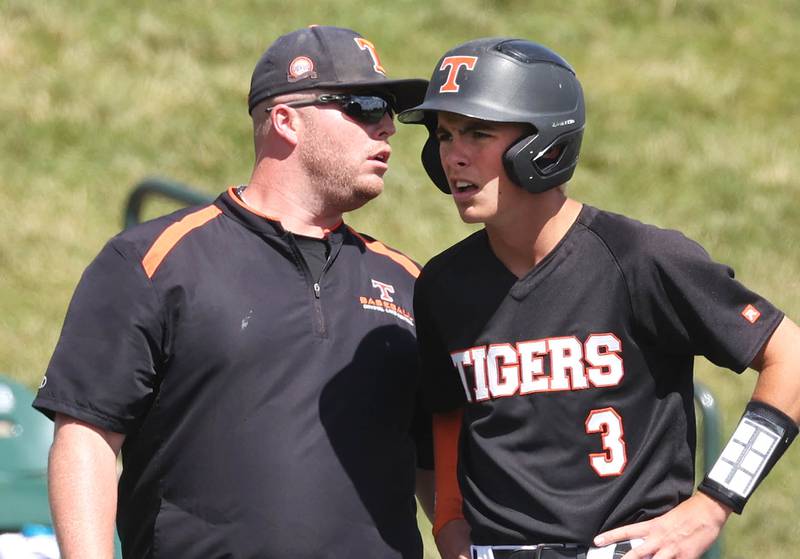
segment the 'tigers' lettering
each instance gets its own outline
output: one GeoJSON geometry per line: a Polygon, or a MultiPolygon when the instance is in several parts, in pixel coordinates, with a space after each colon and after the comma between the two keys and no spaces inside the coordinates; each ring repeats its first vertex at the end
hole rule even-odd
{"type": "Polygon", "coordinates": [[[542,392],[581,390],[593,387],[602,388],[619,385],[624,375],[621,341],[612,333],[589,334],[584,343],[575,337],[556,337],[527,341],[479,346],[451,353],[451,358],[459,373],[468,401],[481,401],[489,399],[542,392]]]}

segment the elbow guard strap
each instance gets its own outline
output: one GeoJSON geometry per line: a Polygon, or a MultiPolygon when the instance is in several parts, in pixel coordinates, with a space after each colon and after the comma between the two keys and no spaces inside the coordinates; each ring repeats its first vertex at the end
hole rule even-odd
{"type": "Polygon", "coordinates": [[[698,487],[700,491],[728,506],[739,515],[753,491],[766,476],[794,439],[798,433],[798,427],[792,419],[780,410],[762,402],[750,401],[735,431],[712,468],[698,487]]]}

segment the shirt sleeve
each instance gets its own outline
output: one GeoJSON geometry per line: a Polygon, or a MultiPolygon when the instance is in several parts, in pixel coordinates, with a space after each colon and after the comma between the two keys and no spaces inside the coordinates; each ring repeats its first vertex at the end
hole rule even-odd
{"type": "Polygon", "coordinates": [[[436,492],[433,529],[434,535],[438,535],[439,531],[450,521],[464,518],[462,508],[463,501],[458,481],[458,451],[463,413],[463,409],[459,408],[451,412],[435,415],[433,421],[435,452],[435,484],[436,492]]]}
{"type": "Polygon", "coordinates": [[[430,296],[430,282],[424,270],[416,281],[414,297],[414,311],[416,322],[417,338],[421,367],[423,394],[423,400],[428,409],[435,413],[453,410],[462,406],[467,399],[458,372],[453,364],[444,341],[439,333],[439,329],[433,319],[431,310],[432,300],[430,296]]]}
{"type": "Polygon", "coordinates": [[[118,239],[109,242],[84,272],[70,303],[60,337],[33,406],[52,419],[56,413],[62,413],[102,428],[121,433],[130,433],[149,408],[157,382],[156,368],[162,357],[160,348],[164,333],[163,322],[160,318],[158,298],[142,267],[140,259],[133,249],[118,239]]]}
{"type": "Polygon", "coordinates": [[[748,289],[735,279],[733,268],[713,261],[701,246],[675,231],[653,229],[645,234],[646,249],[640,252],[634,266],[629,267],[626,275],[632,279],[631,296],[636,323],[645,331],[651,341],[667,354],[688,354],[704,356],[717,365],[741,372],[746,369],[769,338],[783,317],[783,313],[762,297],[748,289]]]}

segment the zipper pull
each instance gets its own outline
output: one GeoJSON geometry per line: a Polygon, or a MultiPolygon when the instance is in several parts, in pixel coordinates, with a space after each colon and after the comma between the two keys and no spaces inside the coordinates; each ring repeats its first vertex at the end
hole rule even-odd
{"type": "Polygon", "coordinates": [[[315,295],[315,296],[318,300],[320,297],[320,291],[321,289],[319,283],[314,283],[313,287],[315,295]]]}

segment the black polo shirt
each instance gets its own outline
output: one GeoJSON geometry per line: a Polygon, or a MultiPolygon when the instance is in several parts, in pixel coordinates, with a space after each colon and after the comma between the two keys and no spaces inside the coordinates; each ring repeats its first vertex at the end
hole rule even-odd
{"type": "Polygon", "coordinates": [[[64,327],[34,406],[48,415],[62,413],[125,435],[117,525],[126,557],[318,558],[323,557],[420,558],[423,550],[416,523],[414,493],[415,437],[420,445],[420,465],[431,467],[427,422],[416,410],[418,375],[411,290],[418,268],[410,259],[342,225],[329,233],[330,253],[319,280],[314,280],[295,241],[279,224],[249,210],[230,189],[207,207],[186,209],[133,228],[112,239],[84,272],[68,311],[64,327]]]}

